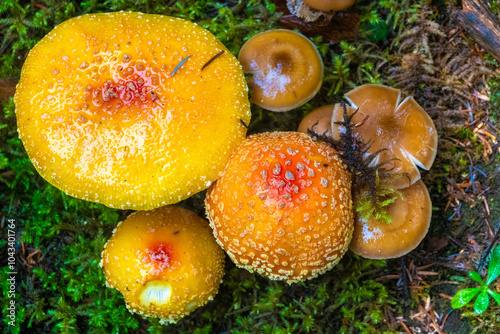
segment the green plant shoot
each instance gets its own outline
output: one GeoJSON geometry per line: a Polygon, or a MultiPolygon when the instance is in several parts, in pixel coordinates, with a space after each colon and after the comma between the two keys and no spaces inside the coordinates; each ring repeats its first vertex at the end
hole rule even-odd
{"type": "Polygon", "coordinates": [[[463,307],[467,304],[478,294],[479,294],[474,304],[474,311],[479,314],[484,312],[487,308],[489,304],[489,296],[492,296],[495,301],[500,305],[500,294],[490,289],[489,286],[500,274],[500,246],[497,246],[493,251],[488,270],[486,282],[483,282],[479,274],[474,271],[469,272],[469,277],[482,285],[480,287],[463,289],[457,292],[451,301],[451,305],[454,309],[463,307]]]}

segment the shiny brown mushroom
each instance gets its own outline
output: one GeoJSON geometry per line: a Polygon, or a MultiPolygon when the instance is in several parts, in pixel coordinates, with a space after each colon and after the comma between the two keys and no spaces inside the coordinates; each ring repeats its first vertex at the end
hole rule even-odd
{"type": "Polygon", "coordinates": [[[327,136],[331,136],[331,121],[334,105],[327,105],[315,109],[305,116],[299,125],[297,131],[299,132],[308,133],[308,129],[312,130],[318,134],[322,134],[327,136]]]}
{"type": "MultiPolygon", "coordinates": [[[[432,205],[430,197],[425,184],[420,180],[407,188],[400,190],[401,196],[385,208],[390,219],[390,223],[375,219],[372,215],[365,220],[358,215],[355,220],[353,237],[349,247],[354,253],[367,258],[376,259],[383,259],[399,257],[406,254],[418,246],[425,236],[429,228],[432,212],[432,205]]],[[[364,195],[359,194],[358,198],[364,195]]]]}
{"type": "MultiPolygon", "coordinates": [[[[421,106],[411,96],[401,101],[401,94],[400,90],[380,85],[373,85],[369,84],[358,87],[344,95],[351,103],[347,114],[351,114],[359,109],[352,119],[352,123],[365,123],[353,129],[354,133],[362,137],[365,142],[371,141],[370,153],[384,149],[378,157],[376,162],[382,162],[388,160],[392,160],[388,167],[392,167],[391,173],[398,173],[402,176],[391,181],[390,186],[399,189],[407,187],[420,179],[420,173],[417,167],[428,170],[432,166],[437,150],[437,132],[433,121],[421,106]]],[[[339,139],[341,131],[346,131],[344,127],[334,123],[343,119],[344,109],[340,104],[336,104],[332,116],[332,134],[334,139],[339,139]]]]}
{"type": "Polygon", "coordinates": [[[252,75],[248,82],[252,90],[251,102],[255,103],[263,108],[274,111],[287,111],[297,107],[312,99],[321,87],[323,75],[323,64],[320,56],[315,46],[309,39],[298,33],[288,30],[279,29],[267,31],[256,35],[243,45],[238,58],[242,65],[244,72],[252,75]]]}
{"type": "Polygon", "coordinates": [[[302,0],[311,7],[315,9],[323,10],[324,11],[338,11],[343,10],[353,5],[355,1],[356,0],[302,0]]]}

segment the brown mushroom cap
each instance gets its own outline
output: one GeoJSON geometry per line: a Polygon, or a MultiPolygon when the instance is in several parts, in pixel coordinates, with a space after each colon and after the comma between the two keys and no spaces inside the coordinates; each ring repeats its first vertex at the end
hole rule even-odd
{"type": "Polygon", "coordinates": [[[321,86],[323,75],[323,64],[320,56],[315,46],[309,39],[298,33],[288,30],[278,29],[259,33],[246,42],[240,51],[239,58],[245,73],[252,73],[252,77],[248,82],[253,90],[250,101],[266,109],[274,111],[288,111],[307,102],[317,93],[321,86]]]}
{"type": "Polygon", "coordinates": [[[353,5],[355,1],[356,0],[302,0],[306,3],[311,7],[317,9],[325,11],[338,11],[343,10],[353,5]]]}
{"type": "Polygon", "coordinates": [[[61,23],[48,34],[31,50],[23,67],[15,99],[19,135],[35,168],[49,182],[71,196],[123,209],[149,209],[177,202],[207,187],[217,179],[232,151],[245,136],[246,130],[241,121],[248,124],[250,113],[246,81],[239,62],[211,33],[192,22],[165,16],[126,12],[83,15],[61,23]],[[220,52],[224,52],[206,67],[208,61],[220,52]],[[186,60],[180,67],[181,60],[186,60]]]}
{"type": "Polygon", "coordinates": [[[208,223],[189,210],[173,206],[168,206],[149,211],[135,212],[123,222],[119,224],[104,248],[101,265],[105,272],[107,286],[118,289],[124,296],[127,308],[132,312],[141,314],[145,316],[161,318],[163,322],[174,322],[211,300],[216,294],[224,272],[224,254],[215,241],[208,223]]]}
{"type": "Polygon", "coordinates": [[[351,182],[349,173],[335,150],[324,143],[321,143],[300,132],[274,132],[249,136],[234,152],[220,179],[209,189],[206,199],[206,212],[218,242],[236,265],[275,280],[283,280],[290,283],[312,278],[327,271],[337,264],[345,253],[351,238],[352,228],[351,182]]]}
{"type": "MultiPolygon", "coordinates": [[[[400,90],[380,85],[363,85],[349,92],[345,96],[352,102],[353,107],[349,108],[348,115],[359,108],[358,112],[352,119],[352,123],[361,123],[366,117],[366,123],[352,130],[359,135],[366,141],[371,140],[371,147],[369,154],[382,149],[387,149],[380,154],[378,162],[394,159],[389,166],[394,166],[391,173],[401,173],[403,176],[391,182],[391,186],[399,189],[407,187],[420,179],[420,173],[417,166],[427,170],[432,166],[437,150],[437,132],[433,121],[412,97],[408,97],[404,101],[400,102],[400,90]]],[[[342,121],[344,111],[340,104],[336,104],[333,112],[332,121],[342,121]]],[[[332,132],[335,139],[339,138],[340,132],[344,130],[342,126],[332,123],[332,132]]]]}
{"type": "Polygon", "coordinates": [[[400,190],[402,196],[386,207],[388,215],[391,219],[391,223],[381,222],[371,217],[368,219],[362,219],[358,216],[355,220],[353,237],[349,248],[355,253],[366,258],[377,259],[383,259],[400,257],[406,254],[418,246],[425,236],[429,228],[432,212],[432,205],[429,194],[425,185],[421,180],[419,180],[408,188],[400,190]]]}
{"type": "Polygon", "coordinates": [[[331,120],[333,112],[334,106],[332,105],[327,105],[315,109],[305,116],[302,120],[298,127],[298,132],[308,133],[308,129],[312,130],[318,134],[323,134],[327,136],[331,136],[331,120]]]}

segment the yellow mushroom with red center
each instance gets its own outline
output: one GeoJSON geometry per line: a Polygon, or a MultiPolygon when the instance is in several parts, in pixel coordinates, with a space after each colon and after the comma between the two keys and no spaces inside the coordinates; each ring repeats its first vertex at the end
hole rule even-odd
{"type": "Polygon", "coordinates": [[[313,278],[335,266],[346,252],[352,235],[353,219],[351,196],[351,175],[334,149],[299,132],[276,132],[253,135],[247,138],[233,153],[220,179],[209,188],[206,199],[206,211],[216,239],[236,265],[274,280],[281,280],[291,283],[313,278]]]}
{"type": "Polygon", "coordinates": [[[48,182],[72,196],[122,209],[149,209],[178,202],[206,188],[217,179],[232,151],[245,136],[250,117],[247,85],[239,62],[211,33],[192,22],[166,16],[126,12],[82,15],[61,23],[41,40],[30,52],[24,64],[15,97],[15,101],[19,135],[35,168],[48,182]]]}
{"type": "Polygon", "coordinates": [[[208,223],[189,210],[179,207],[167,206],[148,211],[141,211],[133,213],[123,222],[118,225],[103,251],[101,265],[105,271],[107,285],[117,289],[123,294],[128,310],[146,316],[159,318],[166,323],[173,323],[214,298],[224,273],[224,254],[215,241],[208,223]]]}
{"type": "Polygon", "coordinates": [[[278,29],[263,32],[252,37],[242,47],[238,58],[242,65],[244,72],[252,75],[248,82],[252,90],[251,101],[261,107],[273,111],[287,111],[295,108],[312,99],[321,87],[323,75],[323,64],[320,56],[315,46],[309,39],[298,33],[288,30],[278,29]]]}

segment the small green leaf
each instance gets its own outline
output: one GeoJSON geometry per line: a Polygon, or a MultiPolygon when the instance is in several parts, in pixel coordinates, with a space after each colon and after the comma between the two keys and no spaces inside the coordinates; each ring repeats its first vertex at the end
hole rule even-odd
{"type": "Polygon", "coordinates": [[[487,291],[489,289],[484,289],[479,295],[476,300],[474,306],[474,308],[475,312],[479,314],[484,312],[487,308],[489,304],[489,297],[487,291]]]}
{"type": "Polygon", "coordinates": [[[490,295],[494,298],[496,302],[500,305],[500,294],[495,292],[490,289],[487,290],[490,295]]]}
{"type": "Polygon", "coordinates": [[[488,285],[500,275],[500,246],[498,246],[493,250],[492,255],[490,261],[488,272],[487,280],[486,284],[488,285]]]}
{"type": "Polygon", "coordinates": [[[479,284],[484,285],[483,281],[482,281],[481,277],[478,273],[474,271],[470,271],[469,273],[469,277],[475,281],[481,283],[479,284]]]}
{"type": "Polygon", "coordinates": [[[457,293],[453,298],[451,302],[452,309],[453,308],[460,308],[462,307],[471,301],[474,296],[482,289],[480,288],[467,288],[469,289],[464,289],[457,292],[457,293]]]}

